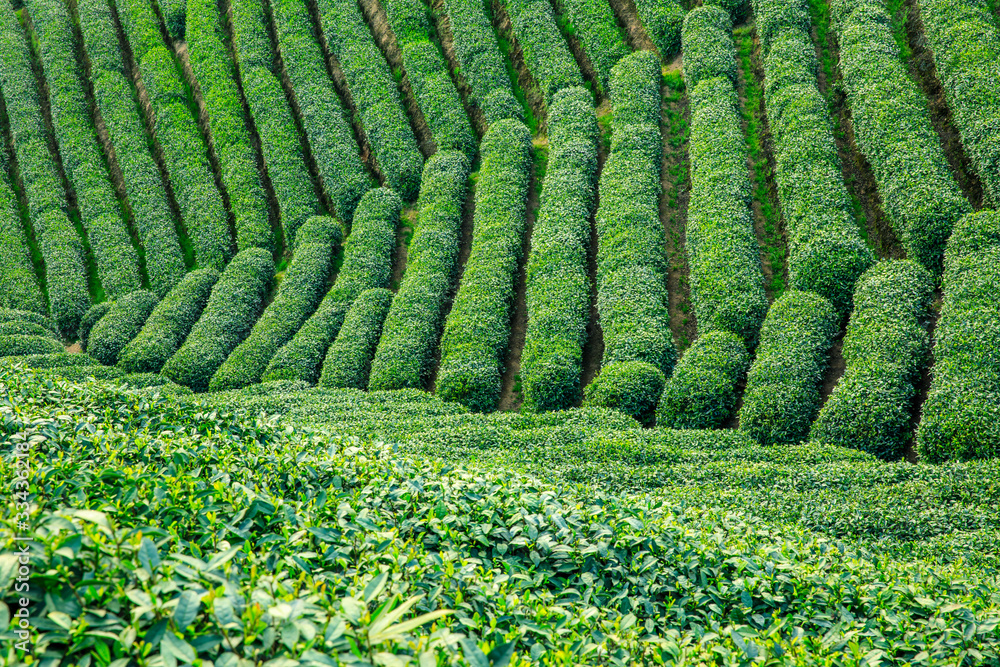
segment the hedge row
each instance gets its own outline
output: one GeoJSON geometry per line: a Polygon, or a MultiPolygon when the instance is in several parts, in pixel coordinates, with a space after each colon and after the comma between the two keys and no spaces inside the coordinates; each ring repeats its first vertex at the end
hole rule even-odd
{"type": "Polygon", "coordinates": [[[360,199],[373,186],[361,160],[359,148],[354,138],[353,131],[337,93],[326,71],[320,46],[316,40],[305,0],[270,0],[279,50],[293,89],[302,121],[323,186],[332,201],[338,215],[349,224],[360,199]]]}
{"type": "Polygon", "coordinates": [[[586,90],[578,87],[565,89],[556,94],[548,110],[549,157],[537,216],[533,227],[530,252],[526,268],[527,326],[520,370],[524,408],[535,412],[568,409],[580,400],[582,354],[590,311],[590,284],[588,258],[590,243],[590,220],[596,204],[597,142],[598,130],[592,97],[586,90]]]}
{"type": "Polygon", "coordinates": [[[392,299],[392,293],[387,289],[380,288],[367,290],[359,295],[347,312],[342,326],[325,359],[319,385],[324,387],[365,389],[368,383],[372,359],[374,355],[392,299]]]}
{"type": "Polygon", "coordinates": [[[79,0],[76,4],[97,108],[105,125],[124,183],[127,201],[137,233],[145,252],[145,266],[151,290],[162,297],[185,276],[186,266],[160,171],[147,145],[146,132],[131,82],[127,74],[109,6],[104,0],[79,0]]]}
{"type": "Polygon", "coordinates": [[[551,103],[554,94],[564,88],[584,85],[578,65],[559,31],[551,5],[548,0],[505,0],[512,26],[513,34],[522,51],[527,68],[539,86],[547,104],[551,103]]]}
{"type": "Polygon", "coordinates": [[[623,58],[613,69],[610,84],[614,113],[611,151],[600,177],[599,188],[600,200],[596,221],[599,243],[597,255],[598,310],[605,344],[601,373],[594,384],[610,383],[608,388],[596,387],[587,390],[587,404],[622,409],[634,416],[643,417],[654,409],[660,393],[652,394],[661,378],[671,373],[676,354],[669,325],[664,232],[659,217],[660,175],[662,146],[659,128],[660,110],[660,63],[652,52],[640,51],[623,58]],[[617,364],[627,364],[613,373],[607,371],[617,364]]]}
{"type": "Polygon", "coordinates": [[[840,66],[851,112],[856,142],[870,164],[877,182],[882,205],[909,258],[919,262],[936,275],[941,273],[945,246],[955,222],[972,209],[959,188],[947,162],[938,136],[932,126],[922,91],[910,78],[904,64],[899,57],[890,16],[880,0],[834,0],[830,6],[840,48],[840,66]]]}
{"type": "Polygon", "coordinates": [[[622,58],[630,52],[622,30],[618,25],[610,3],[602,0],[561,0],[561,4],[575,34],[579,39],[597,73],[600,87],[607,92],[612,67],[622,58]]]}
{"type": "Polygon", "coordinates": [[[380,171],[387,185],[398,192],[405,202],[415,199],[419,189],[423,159],[403,108],[398,89],[385,58],[378,48],[355,0],[318,0],[318,8],[323,32],[330,51],[342,68],[356,110],[380,171]]]}
{"type": "Polygon", "coordinates": [[[852,217],[850,200],[844,183],[827,104],[817,87],[816,76],[818,65],[810,33],[810,20],[805,0],[752,0],[758,34],[762,46],[765,77],[764,99],[774,144],[778,195],[787,231],[789,252],[789,284],[792,289],[815,292],[829,300],[839,313],[849,312],[855,281],[874,261],[873,254],[863,241],[852,217]]]}
{"type": "Polygon", "coordinates": [[[35,311],[30,311],[12,308],[0,307],[0,322],[19,321],[24,321],[33,323],[42,326],[51,332],[55,332],[53,321],[48,317],[35,311]]]}
{"type": "Polygon", "coordinates": [[[297,380],[314,384],[318,381],[327,350],[337,337],[347,311],[355,299],[367,289],[388,287],[391,278],[392,254],[396,245],[396,230],[402,206],[399,194],[385,187],[371,190],[365,194],[356,210],[351,232],[344,244],[344,260],[334,285],[328,292],[316,310],[290,341],[275,354],[261,380],[297,380]]]}
{"type": "Polygon", "coordinates": [[[921,458],[933,462],[958,459],[995,458],[1000,456],[1000,297],[996,286],[1000,283],[1000,212],[985,210],[964,217],[956,224],[946,250],[943,282],[944,302],[934,334],[934,359],[931,388],[923,407],[916,438],[921,458]]]}
{"type": "Polygon", "coordinates": [[[369,389],[424,388],[429,373],[457,263],[463,207],[467,192],[469,164],[464,155],[458,152],[440,151],[429,159],[424,169],[418,206],[419,214],[415,232],[409,247],[406,271],[398,291],[394,297],[372,365],[369,389]]]}
{"type": "Polygon", "coordinates": [[[510,80],[483,0],[444,0],[452,35],[455,52],[461,68],[461,74],[471,89],[471,103],[480,109],[488,125],[505,118],[523,119],[523,109],[514,96],[510,80]]]}
{"type": "Polygon", "coordinates": [[[521,260],[526,220],[527,198],[532,165],[532,137],[525,124],[513,119],[506,119],[491,125],[480,146],[481,162],[475,196],[475,210],[470,254],[464,267],[458,291],[446,320],[440,346],[441,358],[436,380],[436,394],[445,400],[459,401],[474,412],[489,412],[495,409],[500,397],[502,373],[510,335],[510,317],[514,299],[515,282],[521,260]]]}
{"type": "Polygon", "coordinates": [[[648,35],[664,59],[670,58],[680,50],[682,25],[685,17],[685,11],[676,0],[635,0],[635,7],[639,18],[648,35]]]}
{"type": "Polygon", "coordinates": [[[237,254],[228,265],[213,287],[206,306],[181,347],[164,365],[162,373],[173,381],[197,391],[206,391],[212,377],[233,350],[247,337],[260,311],[263,300],[274,277],[274,265],[270,253],[260,248],[249,248],[237,254]]]}
{"type": "Polygon", "coordinates": [[[463,152],[471,162],[476,150],[476,139],[457,90],[448,73],[447,64],[439,48],[431,40],[431,29],[427,9],[422,0],[386,0],[383,5],[401,51],[402,60],[415,98],[426,121],[438,150],[454,150],[463,152]]]}
{"type": "Polygon", "coordinates": [[[237,248],[261,247],[270,250],[274,249],[274,235],[267,213],[268,203],[255,157],[231,58],[225,44],[219,11],[214,0],[191,0],[187,4],[187,28],[186,37],[191,68],[197,81],[206,110],[214,149],[219,163],[221,180],[227,192],[235,227],[237,248]]]}
{"type": "Polygon", "coordinates": [[[718,429],[731,415],[736,405],[739,383],[744,377],[750,364],[750,356],[742,339],[729,331],[715,330],[700,335],[680,359],[666,385],[657,408],[656,427],[682,429],[718,429]]]}
{"type": "Polygon", "coordinates": [[[119,356],[118,364],[124,371],[132,373],[159,372],[167,361],[176,353],[201,315],[219,275],[213,268],[193,270],[159,302],[147,319],[141,331],[128,343],[119,356]]]}
{"type": "Polygon", "coordinates": [[[742,406],[739,414],[740,430],[764,445],[799,442],[806,437],[820,404],[820,387],[828,361],[827,356],[838,329],[839,315],[828,300],[814,293],[788,290],[771,306],[761,330],[760,343],[748,375],[742,406]]]}
{"type": "Polygon", "coordinates": [[[321,243],[332,247],[340,245],[344,238],[344,229],[334,217],[317,215],[307,219],[296,235],[296,242],[293,248],[293,252],[298,252],[299,248],[309,244],[321,243]]]}
{"type": "Polygon", "coordinates": [[[77,333],[78,340],[82,350],[86,350],[88,345],[90,333],[95,325],[101,320],[111,307],[113,303],[112,301],[105,301],[92,305],[81,319],[77,333]]]}
{"type": "Polygon", "coordinates": [[[145,290],[138,290],[115,300],[105,314],[90,330],[88,339],[87,352],[104,365],[112,366],[116,364],[123,349],[139,334],[158,301],[155,295],[145,290]]]}
{"type": "Polygon", "coordinates": [[[858,282],[854,297],[854,307],[844,339],[843,355],[846,366],[844,375],[821,410],[810,432],[810,440],[859,449],[884,459],[895,460],[901,458],[912,434],[912,407],[921,373],[929,361],[930,340],[925,327],[934,297],[934,280],[926,269],[912,260],[881,262],[867,271],[858,282]]]}
{"type": "Polygon", "coordinates": [[[724,77],[734,86],[737,80],[737,70],[734,44],[732,34],[732,21],[728,13],[718,6],[708,4],[694,9],[685,16],[681,38],[683,47],[683,72],[685,87],[692,92],[701,81],[718,77],[724,77]]]}
{"type": "Polygon", "coordinates": [[[158,20],[147,0],[118,0],[119,15],[151,104],[156,138],[162,151],[167,172],[193,248],[198,266],[222,270],[232,253],[233,241],[221,195],[215,183],[208,157],[208,149],[197,126],[185,85],[171,51],[162,42],[158,20]]]}
{"type": "Polygon", "coordinates": [[[187,25],[190,21],[189,16],[192,12],[192,6],[185,0],[155,0],[161,14],[166,28],[171,38],[175,40],[185,39],[187,25]]]}
{"type": "Polygon", "coordinates": [[[75,332],[80,319],[90,305],[83,243],[65,212],[67,202],[53,156],[49,151],[44,120],[29,55],[29,46],[9,0],[0,1],[0,89],[4,99],[19,177],[27,199],[29,217],[44,261],[50,311],[57,331],[66,338],[75,332]]]}
{"type": "Polygon", "coordinates": [[[65,351],[60,342],[48,336],[28,335],[0,335],[0,357],[18,356],[40,354],[53,354],[65,351]]]}
{"type": "Polygon", "coordinates": [[[918,0],[926,40],[933,52],[937,75],[941,82],[956,126],[959,131],[964,148],[994,205],[1000,205],[1000,121],[1000,34],[988,0],[918,0]]]}
{"type": "Polygon", "coordinates": [[[16,363],[25,368],[37,369],[62,368],[76,366],[90,366],[99,365],[96,360],[86,354],[62,352],[23,355],[16,358],[10,357],[0,357],[0,363],[16,363]]]}
{"type": "Polygon", "coordinates": [[[0,322],[0,336],[23,335],[40,336],[53,338],[53,334],[43,326],[30,322],[21,320],[19,321],[0,322]]]}
{"type": "Polygon", "coordinates": [[[9,181],[5,169],[0,168],[0,308],[8,308],[21,309],[41,313],[47,312],[44,294],[35,273],[28,239],[21,219],[17,200],[9,181]]]}
{"type": "Polygon", "coordinates": [[[291,339],[305,321],[315,310],[324,295],[328,277],[332,266],[333,246],[325,243],[308,243],[298,247],[274,299],[253,326],[249,336],[231,353],[212,378],[209,388],[213,391],[236,389],[258,382],[276,352],[291,339]]]}

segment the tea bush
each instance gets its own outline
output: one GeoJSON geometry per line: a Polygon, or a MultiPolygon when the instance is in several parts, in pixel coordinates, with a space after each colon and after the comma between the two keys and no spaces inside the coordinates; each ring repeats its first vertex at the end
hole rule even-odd
{"type": "Polygon", "coordinates": [[[609,3],[598,0],[562,0],[561,4],[570,23],[572,32],[580,41],[598,77],[598,82],[603,92],[607,92],[612,68],[624,57],[629,54],[630,50],[622,30],[617,23],[614,13],[609,3]]]}
{"type": "Polygon", "coordinates": [[[146,290],[139,290],[123,296],[114,302],[108,310],[92,328],[89,334],[87,348],[88,353],[103,364],[111,366],[116,364],[122,351],[139,333],[158,302],[156,296],[146,290]]]}
{"type": "Polygon", "coordinates": [[[392,293],[383,287],[362,292],[347,311],[343,325],[328,353],[325,360],[319,384],[324,387],[365,389],[368,385],[371,363],[392,298],[392,293]]]}
{"type": "Polygon", "coordinates": [[[720,428],[733,413],[739,393],[739,384],[744,378],[750,365],[750,357],[742,340],[732,332],[715,330],[699,336],[680,359],[667,382],[657,407],[656,418],[656,427],[683,429],[705,429],[720,428]]]}
{"type": "Polygon", "coordinates": [[[555,93],[564,88],[582,86],[583,81],[578,65],[559,31],[551,4],[545,0],[504,0],[511,21],[513,35],[521,49],[525,64],[533,79],[538,85],[547,105],[551,103],[555,93]]]}

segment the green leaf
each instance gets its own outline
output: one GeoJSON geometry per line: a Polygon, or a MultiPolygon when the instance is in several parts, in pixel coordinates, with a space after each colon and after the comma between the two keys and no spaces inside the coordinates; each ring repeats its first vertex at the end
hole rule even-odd
{"type": "Polygon", "coordinates": [[[11,553],[0,554],[0,594],[6,593],[12,582],[19,566],[18,555],[11,553]]]}
{"type": "Polygon", "coordinates": [[[365,588],[363,593],[362,598],[365,603],[368,603],[375,599],[383,589],[388,579],[388,571],[383,571],[371,581],[368,584],[365,588]]]}
{"type": "Polygon", "coordinates": [[[490,667],[490,661],[474,641],[468,638],[461,638],[460,643],[463,650],[463,654],[470,667],[490,667]]]}
{"type": "Polygon", "coordinates": [[[173,614],[173,619],[177,628],[182,631],[190,625],[197,617],[201,602],[201,596],[198,592],[191,590],[186,590],[180,596],[176,607],[173,614]]]}

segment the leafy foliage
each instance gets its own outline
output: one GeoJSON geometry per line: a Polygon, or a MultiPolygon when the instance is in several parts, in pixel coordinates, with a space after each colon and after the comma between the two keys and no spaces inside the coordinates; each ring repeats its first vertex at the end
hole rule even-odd
{"type": "Polygon", "coordinates": [[[610,3],[599,0],[562,0],[562,5],[571,23],[573,34],[578,37],[598,76],[599,84],[603,90],[607,92],[612,68],[622,58],[629,54],[630,49],[626,43],[622,29],[618,25],[610,3]]]}
{"type": "Polygon", "coordinates": [[[14,334],[12,335],[0,335],[0,357],[41,354],[50,354],[63,352],[64,348],[58,341],[49,336],[44,336],[25,334],[14,334]]]}
{"type": "Polygon", "coordinates": [[[33,265],[29,241],[21,221],[16,197],[12,189],[5,169],[0,168],[0,308],[21,309],[41,313],[47,313],[45,298],[33,265]]]}
{"type": "Polygon", "coordinates": [[[644,423],[651,423],[656,405],[664,389],[666,379],[664,373],[658,368],[644,361],[617,361],[603,366],[600,375],[585,388],[583,405],[587,406],[614,409],[622,412],[644,423]]]}
{"type": "Polygon", "coordinates": [[[88,353],[103,364],[111,366],[116,364],[122,351],[140,332],[144,324],[156,306],[158,301],[155,295],[145,290],[139,290],[123,296],[114,302],[105,315],[94,325],[89,334],[87,348],[88,353]]]}
{"type": "Polygon", "coordinates": [[[740,382],[744,377],[750,364],[750,357],[742,340],[730,332],[716,330],[700,335],[681,358],[667,382],[657,408],[656,423],[658,427],[682,429],[708,429],[720,427],[732,414],[736,404],[740,382]]]}
{"type": "Polygon", "coordinates": [[[113,303],[109,301],[104,301],[91,306],[81,319],[77,334],[78,340],[83,350],[86,350],[90,333],[92,329],[103,316],[107,313],[113,303]]]}
{"type": "Polygon", "coordinates": [[[347,311],[343,325],[328,353],[325,360],[319,384],[324,387],[364,389],[368,385],[371,363],[392,299],[392,294],[388,289],[376,288],[362,292],[347,311]]]}
{"type": "Polygon", "coordinates": [[[539,87],[546,103],[551,103],[555,93],[564,88],[583,86],[583,80],[578,66],[558,28],[551,4],[546,0],[505,0],[512,26],[513,34],[521,50],[528,70],[539,87]]]}
{"type": "Polygon", "coordinates": [[[642,24],[663,59],[671,58],[681,49],[681,34],[685,11],[676,0],[636,0],[635,5],[636,11],[642,24]]]}
{"type": "Polygon", "coordinates": [[[23,310],[8,308],[0,308],[0,322],[21,321],[25,321],[37,324],[44,327],[51,332],[55,330],[52,320],[47,316],[34,311],[23,310]]]}

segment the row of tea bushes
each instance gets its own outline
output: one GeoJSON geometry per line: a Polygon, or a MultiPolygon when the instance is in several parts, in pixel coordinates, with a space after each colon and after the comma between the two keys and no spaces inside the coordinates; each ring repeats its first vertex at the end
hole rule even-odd
{"type": "Polygon", "coordinates": [[[505,0],[515,38],[522,51],[526,67],[539,87],[546,105],[551,104],[554,94],[563,88],[581,86],[583,81],[579,68],[559,30],[551,4],[546,0],[505,0]]]}
{"type": "Polygon", "coordinates": [[[677,54],[681,47],[681,34],[685,13],[684,8],[675,0],[635,0],[635,6],[636,12],[646,32],[664,60],[670,59],[677,54]]]}
{"type": "Polygon", "coordinates": [[[41,313],[47,312],[45,298],[36,274],[28,238],[21,220],[17,199],[10,183],[5,169],[0,169],[0,308],[8,308],[26,310],[41,313]]]}
{"type": "MultiPolygon", "coordinates": [[[[58,363],[55,359],[65,356],[76,356],[87,358],[91,364],[96,362],[84,355],[66,355],[63,346],[54,333],[52,321],[45,316],[33,311],[5,308],[0,308],[0,357],[20,364],[25,359],[32,359],[36,357],[48,357],[54,360],[50,363],[58,363]]],[[[40,361],[39,364],[46,365],[47,361],[40,361]]]]}
{"type": "Polygon", "coordinates": [[[561,0],[561,4],[573,32],[580,41],[588,57],[596,72],[601,89],[607,93],[611,71],[615,64],[631,51],[624,40],[623,30],[618,25],[610,3],[603,0],[561,0]]]}
{"type": "Polygon", "coordinates": [[[386,288],[374,288],[362,292],[347,311],[342,327],[326,356],[319,384],[323,387],[365,389],[368,384],[372,360],[377,346],[392,299],[392,293],[386,288]]]}
{"type": "Polygon", "coordinates": [[[145,290],[137,290],[111,302],[105,313],[94,323],[87,336],[87,353],[105,366],[114,366],[118,362],[122,351],[140,332],[159,301],[155,295],[145,290]]]}

